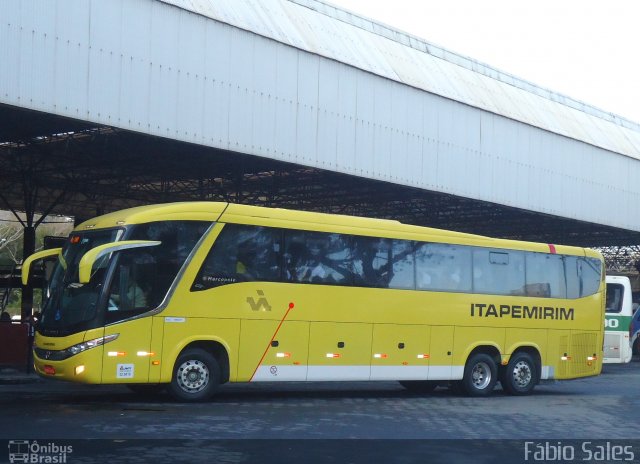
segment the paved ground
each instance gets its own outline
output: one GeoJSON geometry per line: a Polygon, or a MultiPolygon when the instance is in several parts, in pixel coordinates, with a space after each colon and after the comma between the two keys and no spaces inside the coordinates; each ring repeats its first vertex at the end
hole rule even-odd
{"type": "MultiPolygon", "coordinates": [[[[611,446],[635,446],[636,462],[640,458],[640,369],[640,361],[624,365],[607,365],[600,377],[540,385],[532,397],[508,397],[498,389],[492,397],[480,399],[457,396],[445,388],[426,396],[411,394],[394,382],[236,385],[225,386],[214,400],[203,404],[178,404],[167,396],[143,397],[135,395],[123,387],[91,387],[47,381],[9,383],[0,381],[0,440],[28,440],[76,447],[66,462],[97,462],[106,459],[116,462],[126,456],[126,462],[147,462],[151,459],[163,462],[199,462],[200,458],[214,456],[216,462],[293,462],[299,458],[306,462],[376,462],[382,457],[393,462],[496,462],[500,453],[509,463],[524,459],[524,442],[531,441],[531,451],[539,444],[574,448],[575,461],[582,460],[591,449],[580,449],[585,441],[607,440],[611,446]]],[[[0,462],[5,456],[0,441],[0,462]]]]}

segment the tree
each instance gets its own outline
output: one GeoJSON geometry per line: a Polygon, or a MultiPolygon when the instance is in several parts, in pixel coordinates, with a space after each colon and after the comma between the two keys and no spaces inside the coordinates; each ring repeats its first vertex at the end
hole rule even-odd
{"type": "Polygon", "coordinates": [[[9,264],[14,264],[21,261],[22,237],[23,233],[22,228],[19,224],[7,223],[0,223],[0,265],[9,264]]]}
{"type": "MultiPolygon", "coordinates": [[[[7,214],[0,211],[0,272],[5,273],[9,273],[17,264],[21,264],[23,259],[23,228],[21,224],[12,220],[6,220],[7,214]]],[[[36,230],[36,246],[35,251],[39,251],[44,247],[44,236],[65,236],[69,234],[74,226],[71,218],[47,217],[36,230]]],[[[20,289],[13,289],[10,295],[7,309],[11,315],[20,314],[20,289]]],[[[35,289],[34,301],[40,301],[41,299],[39,290],[35,289]]],[[[4,290],[0,287],[0,296],[4,290]]]]}

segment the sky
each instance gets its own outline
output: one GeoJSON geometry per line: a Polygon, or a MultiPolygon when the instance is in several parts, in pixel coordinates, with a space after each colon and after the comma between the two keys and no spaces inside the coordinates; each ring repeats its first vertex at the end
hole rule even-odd
{"type": "Polygon", "coordinates": [[[422,38],[429,42],[481,62],[530,82],[640,124],[640,0],[374,0],[326,0],[331,3],[422,38]]]}

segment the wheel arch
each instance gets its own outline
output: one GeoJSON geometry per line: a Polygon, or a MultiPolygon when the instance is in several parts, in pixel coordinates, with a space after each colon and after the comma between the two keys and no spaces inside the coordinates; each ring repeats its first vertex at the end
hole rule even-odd
{"type": "Polygon", "coordinates": [[[164,366],[162,382],[171,382],[176,361],[182,353],[189,349],[195,348],[204,350],[213,356],[219,364],[221,377],[220,382],[225,383],[230,380],[230,365],[229,348],[222,340],[200,337],[195,337],[185,341],[183,344],[176,347],[171,353],[170,359],[163,362],[164,366]]]}
{"type": "Polygon", "coordinates": [[[523,344],[515,347],[509,356],[500,367],[501,369],[505,368],[508,361],[515,355],[522,352],[529,354],[533,359],[536,365],[537,379],[540,380],[542,373],[542,358],[541,354],[540,349],[537,345],[533,344],[523,344]]]}
{"type": "Polygon", "coordinates": [[[501,364],[501,353],[499,348],[497,345],[490,343],[486,343],[484,344],[480,344],[476,346],[471,350],[467,354],[465,358],[465,365],[472,356],[479,353],[483,353],[488,355],[493,358],[498,368],[501,364]]]}

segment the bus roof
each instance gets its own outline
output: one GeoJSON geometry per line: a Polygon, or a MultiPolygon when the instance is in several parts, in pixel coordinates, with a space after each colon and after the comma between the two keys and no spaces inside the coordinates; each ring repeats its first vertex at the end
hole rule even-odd
{"type": "Polygon", "coordinates": [[[76,231],[107,228],[158,221],[181,220],[198,220],[260,225],[307,230],[330,231],[363,235],[390,237],[491,247],[586,256],[603,259],[598,251],[583,248],[494,238],[477,235],[420,226],[404,224],[395,220],[367,218],[362,217],[245,205],[222,202],[210,202],[194,201],[150,205],[121,210],[88,220],[76,227],[76,231]]]}

